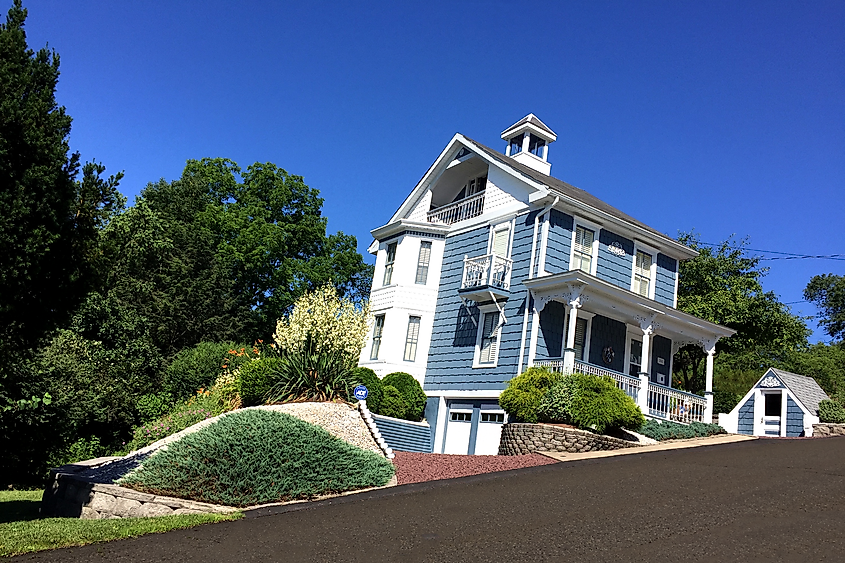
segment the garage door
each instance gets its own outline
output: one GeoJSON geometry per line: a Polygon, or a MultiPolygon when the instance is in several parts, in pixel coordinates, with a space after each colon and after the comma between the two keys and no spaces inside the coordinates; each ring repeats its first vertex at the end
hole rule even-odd
{"type": "Polygon", "coordinates": [[[459,454],[464,455],[468,454],[469,445],[472,426],[472,419],[473,409],[450,408],[447,419],[446,434],[444,453],[449,454],[459,454]]]}

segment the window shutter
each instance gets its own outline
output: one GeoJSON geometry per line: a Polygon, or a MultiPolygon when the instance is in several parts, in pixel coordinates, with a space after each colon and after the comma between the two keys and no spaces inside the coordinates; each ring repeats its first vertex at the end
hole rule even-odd
{"type": "Polygon", "coordinates": [[[495,361],[497,348],[497,340],[495,334],[499,318],[499,313],[485,313],[482,329],[482,334],[481,351],[479,361],[481,363],[492,363],[495,361]]]}
{"type": "Polygon", "coordinates": [[[432,243],[427,241],[423,241],[420,247],[420,251],[418,261],[418,266],[416,276],[416,284],[426,285],[431,253],[432,243]]]}
{"type": "Polygon", "coordinates": [[[508,256],[509,229],[502,229],[494,231],[493,246],[493,253],[501,257],[507,258],[508,256]]]}
{"type": "Polygon", "coordinates": [[[576,233],[576,239],[575,243],[576,247],[576,251],[590,255],[592,255],[592,247],[594,239],[594,235],[593,231],[586,229],[582,227],[578,227],[576,233]]]}
{"type": "Polygon", "coordinates": [[[575,336],[575,342],[574,346],[576,359],[583,360],[583,356],[586,339],[587,324],[587,320],[582,318],[576,319],[575,336]]]}

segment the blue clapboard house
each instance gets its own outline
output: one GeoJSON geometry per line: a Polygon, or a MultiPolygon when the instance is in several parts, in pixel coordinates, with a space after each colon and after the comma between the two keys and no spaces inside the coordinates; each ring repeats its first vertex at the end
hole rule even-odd
{"type": "Polygon", "coordinates": [[[557,139],[555,133],[532,113],[503,131],[504,154],[457,133],[389,221],[372,231],[376,267],[370,302],[375,320],[359,362],[382,375],[398,370],[413,374],[422,384],[429,398],[425,414],[431,428],[430,451],[461,454],[497,454],[501,426],[508,418],[496,402],[507,381],[530,366],[546,366],[562,372],[580,371],[612,377],[648,416],[681,422],[711,421],[713,357],[716,342],[735,331],[676,310],[679,262],[698,253],[580,189],[550,176],[549,145],[557,139]],[[692,343],[702,346],[707,354],[706,391],[704,398],[672,388],[672,357],[679,347],[692,343]]]}

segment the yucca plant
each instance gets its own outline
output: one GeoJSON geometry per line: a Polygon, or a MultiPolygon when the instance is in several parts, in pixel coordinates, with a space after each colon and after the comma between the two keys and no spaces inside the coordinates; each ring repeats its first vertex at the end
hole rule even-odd
{"type": "Polygon", "coordinates": [[[282,353],[282,360],[277,369],[277,380],[267,395],[269,403],[300,401],[332,401],[349,399],[354,378],[352,371],[355,364],[354,360],[341,351],[318,351],[310,337],[301,346],[282,353]]]}

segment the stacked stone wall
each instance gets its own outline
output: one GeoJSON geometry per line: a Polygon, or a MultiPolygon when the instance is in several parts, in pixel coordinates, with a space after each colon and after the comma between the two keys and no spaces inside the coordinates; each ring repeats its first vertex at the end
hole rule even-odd
{"type": "Polygon", "coordinates": [[[637,444],[609,436],[595,434],[587,431],[543,424],[515,423],[503,424],[499,449],[499,455],[521,455],[539,452],[579,453],[583,452],[613,450],[631,447],[637,447],[637,444]]]}
{"type": "Polygon", "coordinates": [[[813,424],[813,437],[841,436],[845,436],[845,424],[827,423],[820,423],[818,424],[813,424]]]}

